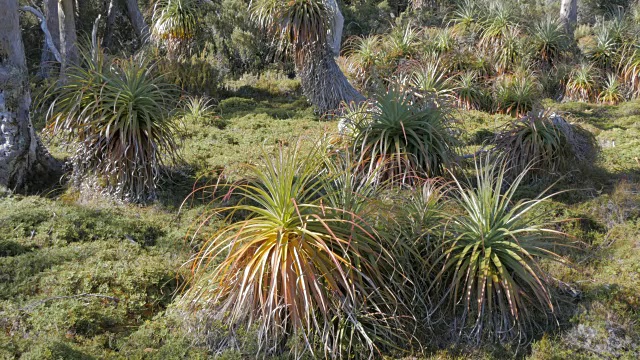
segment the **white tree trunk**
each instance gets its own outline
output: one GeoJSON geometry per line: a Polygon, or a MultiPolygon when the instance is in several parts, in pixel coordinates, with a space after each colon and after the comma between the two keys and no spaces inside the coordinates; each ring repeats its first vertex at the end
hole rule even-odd
{"type": "Polygon", "coordinates": [[[566,30],[570,33],[577,22],[577,0],[561,0],[560,20],[564,25],[566,30]]]}
{"type": "Polygon", "coordinates": [[[344,18],[336,0],[326,0],[326,4],[332,15],[331,22],[331,27],[329,31],[331,48],[334,56],[339,56],[340,54],[342,38],[344,23],[344,18]]]}
{"type": "Polygon", "coordinates": [[[145,21],[139,8],[138,1],[136,0],[125,0],[128,15],[135,32],[138,38],[142,43],[146,42],[149,38],[149,29],[148,25],[145,21]]]}
{"type": "Polygon", "coordinates": [[[78,63],[79,58],[78,54],[76,29],[74,15],[74,0],[59,0],[58,4],[58,8],[60,40],[60,45],[63,62],[63,69],[71,65],[78,63]]]}
{"type": "Polygon", "coordinates": [[[4,190],[12,190],[21,189],[39,164],[45,167],[54,163],[40,144],[30,120],[29,111],[31,103],[26,62],[19,23],[18,0],[0,0],[0,187],[4,190]]]}

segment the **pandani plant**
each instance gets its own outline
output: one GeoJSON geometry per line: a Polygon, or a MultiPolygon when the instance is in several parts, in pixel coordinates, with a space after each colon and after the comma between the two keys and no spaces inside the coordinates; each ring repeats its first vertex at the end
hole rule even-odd
{"type": "Polygon", "coordinates": [[[177,93],[175,87],[167,83],[156,71],[154,65],[144,56],[110,60],[98,46],[83,52],[83,65],[69,67],[63,82],[53,85],[46,93],[44,97],[50,104],[47,114],[49,121],[48,130],[55,136],[61,137],[65,144],[72,152],[73,175],[77,185],[91,183],[108,194],[127,201],[142,202],[155,199],[158,183],[163,166],[175,162],[178,158],[177,126],[172,117],[173,106],[177,93]]]}
{"type": "Polygon", "coordinates": [[[366,99],[351,85],[334,60],[334,52],[340,49],[333,49],[330,44],[329,33],[331,29],[331,21],[337,9],[330,8],[325,0],[293,0],[289,1],[273,0],[257,0],[252,3],[251,11],[252,17],[257,24],[275,37],[281,44],[280,48],[286,52],[292,55],[297,75],[301,80],[302,89],[304,94],[320,113],[324,114],[339,109],[342,103],[361,102],[366,99]]]}
{"type": "Polygon", "coordinates": [[[593,137],[586,131],[574,124],[570,124],[564,119],[548,110],[534,109],[521,118],[507,125],[497,136],[494,142],[494,151],[502,156],[503,160],[508,163],[508,173],[514,177],[518,174],[527,172],[525,179],[536,179],[561,175],[581,163],[592,161],[595,155],[596,147],[593,137]]]}
{"type": "Polygon", "coordinates": [[[597,99],[602,103],[610,105],[615,105],[625,100],[624,93],[623,95],[622,85],[616,74],[609,73],[602,89],[597,99]]]}
{"type": "Polygon", "coordinates": [[[434,260],[434,269],[438,271],[431,289],[436,294],[444,294],[441,304],[446,304],[456,320],[455,329],[476,339],[510,340],[520,337],[526,337],[530,328],[538,325],[537,319],[540,315],[553,318],[556,308],[553,298],[552,280],[541,264],[542,261],[566,262],[554,249],[565,236],[550,224],[544,222],[536,209],[555,194],[544,191],[532,200],[516,200],[516,193],[526,174],[528,167],[511,181],[507,182],[508,163],[488,156],[475,159],[475,177],[472,181],[452,174],[454,186],[450,193],[459,210],[448,215],[447,231],[441,243],[438,258],[434,260]]]}
{"type": "Polygon", "coordinates": [[[402,299],[390,289],[391,279],[385,276],[395,270],[395,260],[389,251],[391,247],[366,220],[366,203],[371,191],[376,191],[371,180],[352,176],[347,162],[332,162],[333,166],[327,168],[317,149],[302,154],[299,144],[288,149],[279,148],[275,154],[263,154],[263,165],[249,165],[250,180],[228,186],[214,202],[224,201],[233,197],[240,200],[235,204],[216,207],[208,218],[224,215],[227,223],[204,243],[191,263],[191,276],[180,302],[186,307],[220,320],[231,329],[255,329],[261,354],[277,354],[287,350],[299,355],[306,351],[316,356],[335,358],[354,353],[374,355],[393,345],[393,340],[401,337],[404,341],[412,335],[403,332],[403,322],[409,322],[410,316],[394,316],[403,313],[402,299]]]}
{"type": "Polygon", "coordinates": [[[385,94],[379,97],[371,109],[368,109],[363,121],[356,123],[352,138],[352,147],[358,162],[367,173],[375,172],[383,179],[403,183],[411,183],[419,178],[443,175],[444,170],[455,158],[457,142],[453,135],[451,122],[445,108],[437,108],[412,104],[411,97],[402,91],[391,89],[385,94]]]}
{"type": "Polygon", "coordinates": [[[581,64],[570,72],[568,80],[565,89],[565,96],[569,99],[575,101],[589,102],[595,99],[597,91],[597,73],[591,64],[581,64]]]}

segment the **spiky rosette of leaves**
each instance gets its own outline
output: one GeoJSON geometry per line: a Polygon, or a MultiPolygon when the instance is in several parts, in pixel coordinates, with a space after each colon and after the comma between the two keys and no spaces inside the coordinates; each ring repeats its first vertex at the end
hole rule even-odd
{"type": "Polygon", "coordinates": [[[292,46],[292,50],[296,53],[296,57],[300,56],[300,52],[305,50],[316,51],[318,47],[325,47],[327,40],[327,34],[329,27],[329,10],[322,0],[294,0],[290,1],[270,0],[261,0],[253,3],[252,16],[262,28],[266,29],[279,38],[282,47],[292,46]]]}
{"type": "Polygon", "coordinates": [[[640,97],[640,50],[630,46],[627,46],[622,53],[619,67],[621,70],[621,76],[622,80],[629,89],[631,97],[635,98],[640,97]]]}
{"type": "Polygon", "coordinates": [[[595,155],[596,145],[592,136],[577,125],[570,124],[560,117],[548,111],[543,111],[536,109],[529,112],[524,117],[509,124],[496,137],[494,150],[503,155],[507,163],[510,174],[519,174],[526,171],[529,178],[533,179],[560,175],[582,162],[593,160],[595,155]]]}
{"type": "Polygon", "coordinates": [[[485,15],[481,22],[481,29],[480,46],[488,50],[492,50],[500,46],[505,36],[508,32],[517,30],[518,25],[515,19],[514,9],[508,3],[497,1],[489,2],[488,8],[484,9],[485,15]]]}
{"type": "Polygon", "coordinates": [[[549,64],[553,64],[559,57],[562,52],[568,45],[568,39],[565,30],[560,22],[553,18],[548,17],[535,24],[532,31],[532,37],[535,50],[541,60],[549,64]]]}
{"type": "Polygon", "coordinates": [[[609,73],[602,89],[598,97],[599,101],[605,104],[611,105],[615,105],[625,100],[623,92],[622,85],[616,74],[609,73]]]}
{"type": "Polygon", "coordinates": [[[420,102],[432,106],[441,106],[453,98],[455,84],[453,80],[448,76],[447,72],[439,61],[417,62],[413,62],[405,66],[405,71],[408,75],[408,85],[413,90],[415,98],[420,102]]]}
{"type": "Polygon", "coordinates": [[[413,27],[409,25],[405,27],[395,26],[391,31],[384,39],[384,47],[388,56],[396,59],[411,58],[417,51],[418,38],[419,32],[413,27]]]}
{"type": "Polygon", "coordinates": [[[152,36],[158,42],[163,42],[166,46],[170,56],[175,56],[177,51],[187,48],[194,37],[196,33],[202,4],[197,0],[159,0],[154,6],[153,13],[152,36]]]}
{"type": "Polygon", "coordinates": [[[449,24],[453,23],[452,28],[454,32],[461,34],[472,33],[478,30],[480,26],[480,19],[479,10],[475,2],[469,0],[465,0],[459,4],[455,11],[451,14],[449,24]]]}
{"type": "Polygon", "coordinates": [[[479,84],[479,77],[477,72],[473,71],[468,71],[459,75],[456,80],[455,93],[457,106],[468,110],[477,109],[482,101],[483,96],[481,87],[479,84]]]}
{"type": "Polygon", "coordinates": [[[550,288],[550,277],[540,265],[540,260],[564,261],[561,257],[552,251],[553,247],[563,235],[531,214],[538,206],[553,195],[544,192],[534,199],[515,201],[515,194],[526,174],[526,170],[508,184],[506,177],[508,164],[486,157],[475,160],[476,181],[465,181],[454,175],[453,201],[461,208],[460,213],[451,214],[447,234],[441,245],[441,256],[435,261],[441,268],[432,287],[445,294],[447,302],[461,321],[458,325],[463,329],[470,329],[472,337],[507,340],[517,336],[526,335],[526,330],[533,325],[535,312],[552,315],[555,309],[550,288]],[[475,186],[467,185],[475,182],[475,186]]]}
{"type": "Polygon", "coordinates": [[[424,176],[437,176],[443,173],[444,169],[455,158],[456,141],[452,134],[450,121],[445,110],[441,108],[421,107],[412,104],[409,96],[402,92],[391,90],[379,97],[373,107],[367,114],[367,120],[357,125],[353,138],[353,150],[357,154],[359,162],[367,172],[377,171],[383,179],[401,182],[412,182],[424,176]]]}
{"type": "Polygon", "coordinates": [[[365,37],[353,37],[348,40],[346,47],[348,54],[348,61],[352,66],[356,77],[361,86],[365,88],[371,84],[377,82],[379,76],[377,67],[377,63],[384,55],[381,48],[381,37],[377,35],[372,35],[365,37]]]}
{"type": "Polygon", "coordinates": [[[80,184],[92,177],[98,177],[96,184],[109,194],[126,200],[141,202],[154,198],[163,163],[176,160],[178,148],[175,136],[177,127],[170,117],[176,93],[174,87],[168,84],[155,71],[154,65],[143,57],[112,61],[106,58],[99,48],[93,54],[84,52],[85,67],[76,66],[68,69],[64,83],[51,88],[46,97],[52,100],[48,113],[50,131],[60,136],[74,152],[73,160],[75,177],[80,184]]]}
{"type": "Polygon", "coordinates": [[[264,351],[280,351],[289,338],[294,340],[294,352],[322,350],[327,357],[336,357],[356,351],[373,355],[380,351],[380,346],[392,346],[393,340],[403,331],[399,323],[408,319],[383,316],[401,308],[400,300],[390,290],[382,269],[393,269],[395,261],[388,251],[389,247],[359,213],[362,208],[361,201],[366,202],[369,190],[369,181],[346,177],[340,167],[325,170],[322,158],[316,150],[303,155],[297,145],[289,149],[280,148],[274,156],[264,154],[264,166],[249,166],[252,180],[231,186],[224,198],[233,194],[241,199],[237,204],[215,209],[214,214],[225,214],[229,223],[207,240],[193,260],[190,286],[181,301],[193,310],[202,309],[232,328],[240,326],[257,328],[259,343],[264,351]],[[241,220],[234,220],[241,214],[241,220]],[[219,263],[212,261],[221,258],[219,263]]]}
{"type": "Polygon", "coordinates": [[[587,102],[595,99],[597,91],[597,73],[591,64],[582,64],[572,70],[569,76],[565,89],[565,96],[571,100],[587,102]]]}
{"type": "Polygon", "coordinates": [[[495,94],[498,111],[504,113],[520,116],[531,110],[540,97],[540,85],[536,78],[530,75],[520,76],[517,75],[513,76],[504,76],[498,79],[495,86],[495,94]]]}

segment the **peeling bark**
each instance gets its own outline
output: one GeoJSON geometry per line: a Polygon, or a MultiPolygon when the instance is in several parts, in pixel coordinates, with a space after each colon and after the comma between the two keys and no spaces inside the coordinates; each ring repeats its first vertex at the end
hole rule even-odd
{"type": "MultiPolygon", "coordinates": [[[[59,30],[58,7],[58,0],[43,0],[43,10],[47,28],[49,31],[54,47],[60,51],[60,35],[59,30]]],[[[43,46],[40,67],[38,74],[39,78],[48,78],[56,66],[54,64],[55,58],[49,47],[50,46],[43,46]]],[[[57,61],[61,63],[61,60],[57,61]]]]}
{"type": "Polygon", "coordinates": [[[53,56],[56,61],[62,62],[61,54],[54,43],[52,35],[49,30],[47,23],[43,14],[38,10],[30,6],[22,6],[21,10],[30,12],[36,16],[39,19],[42,31],[43,31],[45,39],[44,42],[47,49],[53,56]]]}
{"type": "Polygon", "coordinates": [[[56,163],[48,154],[38,139],[30,120],[29,110],[31,105],[26,62],[19,23],[17,0],[0,0],[0,45],[0,188],[11,191],[23,189],[30,175],[39,170],[49,170],[47,166],[52,166],[56,163]]]}

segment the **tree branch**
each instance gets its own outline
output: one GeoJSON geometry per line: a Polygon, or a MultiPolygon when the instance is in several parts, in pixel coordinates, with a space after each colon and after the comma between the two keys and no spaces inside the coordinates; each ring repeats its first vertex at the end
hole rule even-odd
{"type": "Polygon", "coordinates": [[[61,63],[62,61],[61,54],[55,46],[50,32],[47,27],[46,20],[42,12],[35,8],[31,6],[22,6],[20,9],[23,11],[31,12],[33,14],[39,19],[41,28],[44,33],[45,37],[45,42],[57,61],[61,63]]]}

